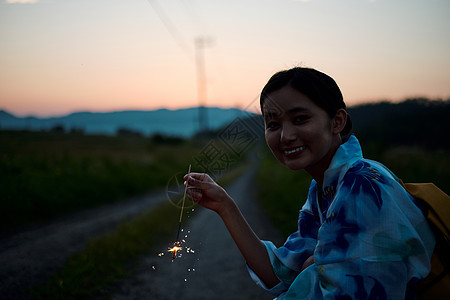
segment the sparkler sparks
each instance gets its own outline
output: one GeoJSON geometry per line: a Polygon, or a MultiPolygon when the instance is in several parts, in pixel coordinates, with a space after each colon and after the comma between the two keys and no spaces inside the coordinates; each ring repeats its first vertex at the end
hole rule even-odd
{"type": "MultiPolygon", "coordinates": [[[[184,191],[181,210],[179,220],[178,228],[176,238],[176,240],[172,248],[169,248],[168,252],[172,252],[172,259],[175,259],[178,251],[182,250],[181,244],[179,241],[179,237],[181,226],[182,219],[185,201],[187,188],[187,186],[186,184],[184,191]]],[[[191,165],[189,165],[188,174],[191,172],[191,165]]]]}
{"type": "Polygon", "coordinates": [[[181,250],[182,250],[182,246],[181,248],[179,242],[175,242],[173,247],[168,250],[168,252],[172,252],[172,259],[175,259],[176,257],[177,252],[181,250]]]}

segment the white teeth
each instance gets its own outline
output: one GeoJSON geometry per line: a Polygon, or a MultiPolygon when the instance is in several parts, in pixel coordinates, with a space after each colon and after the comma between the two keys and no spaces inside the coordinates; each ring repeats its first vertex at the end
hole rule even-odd
{"type": "Polygon", "coordinates": [[[305,148],[305,146],[301,146],[297,148],[292,150],[286,151],[284,151],[284,153],[289,155],[290,154],[300,151],[303,151],[305,148]]]}

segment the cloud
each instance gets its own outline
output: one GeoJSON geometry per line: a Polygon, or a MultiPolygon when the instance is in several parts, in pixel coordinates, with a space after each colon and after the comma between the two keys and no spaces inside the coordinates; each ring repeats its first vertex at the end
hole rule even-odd
{"type": "Polygon", "coordinates": [[[6,3],[11,4],[15,4],[20,3],[18,4],[23,4],[30,3],[28,4],[36,3],[40,0],[6,0],[6,3]]]}

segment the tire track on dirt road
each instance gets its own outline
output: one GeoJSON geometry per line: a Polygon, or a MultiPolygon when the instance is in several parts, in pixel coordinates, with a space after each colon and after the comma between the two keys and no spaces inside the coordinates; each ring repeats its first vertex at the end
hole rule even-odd
{"type": "MultiPolygon", "coordinates": [[[[253,282],[248,273],[245,262],[221,220],[214,212],[207,210],[196,205],[195,209],[199,211],[183,225],[183,233],[187,235],[185,247],[189,247],[195,251],[194,253],[183,253],[183,256],[172,261],[171,257],[166,248],[157,250],[142,258],[136,275],[123,281],[116,289],[112,297],[113,300],[138,299],[273,299],[253,282]],[[166,253],[162,256],[158,256],[158,253],[166,253]]],[[[260,238],[272,240],[278,245],[282,241],[280,235],[274,228],[258,204],[254,176],[257,168],[254,162],[252,167],[225,189],[239,206],[247,220],[260,238]]]]}

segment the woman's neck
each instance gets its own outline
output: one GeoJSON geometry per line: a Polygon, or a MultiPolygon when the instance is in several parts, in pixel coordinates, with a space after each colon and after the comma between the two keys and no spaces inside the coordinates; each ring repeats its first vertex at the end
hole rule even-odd
{"type": "Polygon", "coordinates": [[[334,142],[334,146],[331,149],[318,163],[311,167],[305,168],[305,170],[316,182],[319,188],[322,190],[323,186],[324,179],[324,175],[325,171],[329,168],[331,162],[337,150],[343,142],[339,141],[335,143],[334,142]]]}

